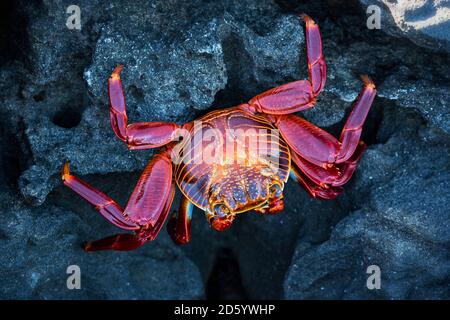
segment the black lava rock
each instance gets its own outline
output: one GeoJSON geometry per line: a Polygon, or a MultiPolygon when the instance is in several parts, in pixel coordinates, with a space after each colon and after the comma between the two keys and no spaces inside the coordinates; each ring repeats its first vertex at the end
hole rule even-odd
{"type": "Polygon", "coordinates": [[[299,1],[295,0],[259,1],[77,1],[81,11],[81,30],[66,27],[68,1],[40,1],[31,4],[22,0],[4,2],[5,10],[1,10],[0,97],[3,105],[0,120],[0,193],[2,221],[0,225],[0,262],[1,298],[36,299],[114,299],[289,298],[378,299],[449,298],[450,263],[449,254],[449,120],[450,58],[448,54],[448,19],[444,2],[427,2],[423,6],[387,1],[299,1]],[[211,110],[234,106],[273,86],[307,77],[303,28],[297,14],[304,12],[314,18],[321,28],[328,72],[327,83],[315,106],[300,115],[338,136],[362,85],[359,75],[368,73],[378,86],[378,94],[361,136],[368,146],[356,173],[341,196],[333,201],[312,200],[301,187],[289,181],[285,190],[286,210],[272,217],[250,213],[239,216],[232,228],[220,234],[210,229],[199,209],[194,212],[191,243],[180,248],[173,245],[163,230],[157,240],[133,252],[84,253],[81,243],[117,233],[96,211],[60,183],[60,168],[69,159],[74,172],[124,205],[152,151],[130,151],[113,134],[109,122],[106,80],[115,66],[124,63],[123,80],[130,121],[174,121],[182,125],[211,110]],[[382,29],[368,30],[366,9],[369,4],[379,5],[382,11],[382,29]],[[81,290],[67,290],[67,266],[78,265],[81,271],[81,290]],[[381,289],[369,290],[366,285],[369,265],[378,265],[381,272],[381,289]]]}

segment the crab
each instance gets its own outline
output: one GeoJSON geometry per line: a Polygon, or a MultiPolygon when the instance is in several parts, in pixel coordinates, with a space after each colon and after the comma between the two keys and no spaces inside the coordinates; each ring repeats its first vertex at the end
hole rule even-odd
{"type": "Polygon", "coordinates": [[[62,171],[63,183],[90,203],[107,221],[124,230],[131,231],[84,244],[85,251],[110,250],[133,250],[156,238],[168,217],[177,184],[182,193],[179,209],[172,214],[167,224],[168,232],[176,244],[189,243],[191,219],[194,205],[203,210],[211,227],[220,232],[230,227],[238,214],[253,210],[261,214],[276,214],[284,209],[283,190],[289,176],[298,182],[312,197],[320,199],[333,199],[344,191],[342,186],[349,181],[365,148],[365,144],[361,140],[362,128],[376,94],[375,84],[366,76],[362,76],[363,87],[343,128],[339,140],[330,134],[294,113],[313,107],[326,82],[326,66],[322,48],[322,41],[318,25],[308,15],[300,15],[305,24],[306,50],[309,79],[290,82],[261,93],[247,102],[231,108],[212,111],[195,121],[182,125],[166,122],[144,122],[128,124],[124,94],[120,75],[123,65],[117,66],[108,80],[111,125],[115,135],[131,149],[160,148],[146,166],[124,209],[109,197],[70,173],[68,161],[64,165],[62,171]],[[250,148],[249,139],[236,137],[238,129],[246,129],[252,132],[251,136],[260,142],[272,142],[265,148],[250,148]],[[214,161],[209,161],[201,155],[207,150],[211,154],[222,154],[214,161]],[[196,141],[195,135],[209,133],[209,138],[196,141]],[[232,147],[229,153],[226,145],[239,146],[239,151],[232,147]]]}

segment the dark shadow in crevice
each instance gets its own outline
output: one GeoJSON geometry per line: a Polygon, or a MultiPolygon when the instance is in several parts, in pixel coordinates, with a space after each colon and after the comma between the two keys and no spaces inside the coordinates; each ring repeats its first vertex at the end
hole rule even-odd
{"type": "MultiPolygon", "coordinates": [[[[383,142],[378,140],[378,131],[383,120],[384,112],[383,106],[385,106],[387,99],[376,97],[368,114],[362,130],[361,140],[365,142],[367,146],[374,145],[374,144],[383,143],[383,142]]],[[[354,106],[354,101],[345,111],[345,113],[341,121],[330,126],[323,128],[326,131],[331,134],[335,137],[339,138],[347,120],[354,106]]]]}
{"type": "Polygon", "coordinates": [[[143,103],[144,101],[145,95],[144,91],[140,88],[134,85],[132,85],[129,87],[129,91],[130,93],[136,101],[138,103],[143,103]]]}
{"type": "Polygon", "coordinates": [[[206,295],[207,299],[216,300],[243,300],[248,298],[242,283],[238,261],[230,248],[220,248],[217,253],[215,262],[210,275],[207,281],[206,288],[206,295]]]}
{"type": "Polygon", "coordinates": [[[27,33],[27,18],[21,10],[22,5],[21,1],[11,0],[5,0],[0,3],[0,66],[1,66],[10,61],[23,61],[26,65],[27,59],[27,55],[29,52],[29,45],[27,33]]]}
{"type": "Polygon", "coordinates": [[[366,144],[368,146],[380,143],[378,139],[378,133],[381,124],[383,120],[384,112],[383,105],[384,103],[382,99],[375,98],[373,104],[364,124],[362,132],[361,138],[366,144]]]}
{"type": "Polygon", "coordinates": [[[32,152],[25,133],[25,124],[20,120],[14,129],[7,125],[0,123],[1,127],[0,131],[1,135],[0,144],[2,145],[1,162],[3,172],[4,180],[7,186],[14,190],[19,191],[18,180],[22,173],[28,168],[29,168],[32,162],[32,152]]]}
{"type": "Polygon", "coordinates": [[[79,108],[75,108],[70,106],[64,106],[63,108],[55,113],[52,118],[52,122],[59,127],[68,129],[76,127],[81,121],[82,116],[82,112],[79,108]]]}
{"type": "MultiPolygon", "coordinates": [[[[90,103],[87,93],[79,86],[75,84],[74,85],[68,84],[71,86],[72,90],[68,96],[61,100],[56,95],[50,96],[45,95],[46,103],[51,108],[48,115],[52,123],[57,126],[62,128],[69,129],[77,127],[80,123],[82,121],[83,113],[86,108],[90,103]]],[[[58,88],[53,88],[57,92],[58,88]]]]}
{"type": "Polygon", "coordinates": [[[222,44],[224,60],[226,66],[228,81],[225,88],[217,92],[211,108],[222,108],[231,107],[247,101],[257,92],[256,83],[252,75],[253,74],[254,66],[250,55],[246,52],[245,47],[238,35],[231,33],[223,39],[222,44]]]}
{"type": "Polygon", "coordinates": [[[400,135],[405,137],[405,139],[410,139],[410,136],[417,136],[420,129],[427,125],[427,122],[420,112],[420,111],[413,108],[404,108],[398,106],[395,100],[383,99],[379,99],[383,101],[383,111],[384,113],[383,122],[380,127],[377,137],[377,142],[380,144],[386,144],[390,138],[395,135],[400,135]]]}
{"type": "Polygon", "coordinates": [[[42,90],[37,93],[38,94],[33,95],[33,98],[35,102],[41,102],[45,100],[46,96],[46,91],[44,90],[42,90]]]}

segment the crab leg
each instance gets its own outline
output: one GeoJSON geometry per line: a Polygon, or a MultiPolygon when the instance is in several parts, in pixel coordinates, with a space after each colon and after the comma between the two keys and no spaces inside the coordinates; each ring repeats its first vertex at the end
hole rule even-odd
{"type": "Polygon", "coordinates": [[[342,131],[340,141],[325,131],[312,124],[304,119],[294,115],[284,115],[275,117],[274,122],[289,145],[297,154],[308,161],[324,168],[336,163],[342,163],[351,158],[358,146],[363,124],[374,99],[376,92],[374,83],[366,76],[363,77],[365,85],[362,90],[342,131]]]}
{"type": "Polygon", "coordinates": [[[310,79],[312,85],[313,91],[314,96],[317,96],[322,90],[325,84],[326,80],[326,66],[325,59],[323,53],[321,36],[319,28],[317,24],[310,17],[303,13],[301,16],[306,25],[306,29],[305,36],[306,40],[307,56],[308,68],[310,79]]]}
{"type": "Polygon", "coordinates": [[[318,25],[312,19],[306,15],[301,16],[306,25],[305,35],[306,39],[306,46],[308,70],[310,79],[291,82],[271,89],[256,96],[249,101],[249,108],[256,112],[279,115],[297,112],[311,107],[315,104],[315,100],[324,87],[326,79],[326,64],[322,49],[322,41],[318,25]]]}
{"type": "Polygon", "coordinates": [[[86,243],[84,246],[85,251],[92,251],[109,250],[126,251],[135,249],[141,246],[146,242],[146,238],[141,238],[135,234],[118,234],[113,236],[112,236],[91,242],[86,243]]]}
{"type": "Polygon", "coordinates": [[[362,78],[364,85],[362,91],[358,97],[354,106],[351,112],[341,133],[340,140],[342,145],[337,156],[336,162],[339,163],[346,161],[351,157],[358,145],[362,130],[362,128],[372,104],[376,94],[376,90],[375,85],[367,75],[363,75],[362,78]]]}
{"type": "Polygon", "coordinates": [[[327,199],[331,200],[335,198],[344,191],[341,187],[321,185],[317,184],[309,178],[294,164],[292,164],[290,177],[295,181],[304,187],[307,192],[314,198],[327,199]]]}
{"type": "Polygon", "coordinates": [[[321,185],[341,186],[348,182],[355,170],[358,162],[362,155],[365,149],[365,145],[361,140],[355,152],[349,160],[339,164],[334,164],[326,168],[313,164],[302,158],[294,152],[291,152],[292,160],[303,173],[311,180],[315,183],[321,185]]]}
{"type": "Polygon", "coordinates": [[[192,216],[193,206],[192,202],[187,198],[183,194],[178,212],[175,212],[170,220],[167,225],[167,229],[173,241],[177,244],[186,244],[190,239],[190,228],[192,216]]]}
{"type": "Polygon", "coordinates": [[[108,81],[108,87],[110,106],[110,119],[112,128],[117,137],[126,143],[130,149],[145,149],[158,147],[166,144],[176,139],[177,131],[180,127],[176,123],[162,122],[141,122],[127,125],[126,103],[120,76],[123,65],[119,65],[114,70],[108,81]]]}
{"type": "Polygon", "coordinates": [[[143,172],[131,196],[125,209],[125,214],[133,221],[141,225],[148,225],[155,226],[164,207],[171,194],[172,180],[172,165],[168,151],[163,153],[156,154],[146,167],[143,172]]]}
{"type": "Polygon", "coordinates": [[[62,176],[63,183],[74,191],[90,203],[95,206],[96,210],[108,221],[116,226],[125,230],[135,230],[139,228],[135,223],[126,218],[121,207],[116,202],[106,195],[70,173],[68,162],[63,165],[62,176]]]}
{"type": "MultiPolygon", "coordinates": [[[[104,194],[80,179],[70,174],[68,163],[64,165],[62,176],[65,185],[73,190],[90,203],[95,206],[101,215],[114,225],[126,230],[138,230],[136,235],[139,239],[152,240],[155,238],[168,214],[173,198],[174,190],[174,186],[172,182],[172,167],[168,152],[156,154],[145,168],[124,210],[115,202],[110,198],[104,194]]],[[[124,248],[128,248],[127,243],[131,240],[130,236],[117,236],[116,241],[109,237],[99,244],[102,249],[107,241],[113,250],[118,246],[117,241],[124,242],[124,248]]],[[[86,250],[96,250],[95,242],[86,247],[86,250]]],[[[136,237],[134,243],[139,242],[136,237]]]]}
{"type": "Polygon", "coordinates": [[[115,250],[120,251],[126,251],[135,249],[143,245],[145,242],[154,240],[164,224],[172,203],[175,189],[173,184],[170,197],[167,200],[159,218],[155,225],[152,228],[151,226],[143,227],[134,234],[119,234],[91,242],[86,243],[84,247],[86,251],[115,250]]]}

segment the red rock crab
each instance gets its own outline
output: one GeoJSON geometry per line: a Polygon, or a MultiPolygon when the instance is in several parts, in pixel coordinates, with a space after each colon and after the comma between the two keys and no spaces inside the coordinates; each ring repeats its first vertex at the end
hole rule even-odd
{"type": "Polygon", "coordinates": [[[302,15],[306,28],[306,46],[309,80],[300,80],[281,85],[256,96],[248,102],[231,108],[213,111],[195,121],[182,125],[164,122],[145,122],[128,124],[125,101],[120,75],[123,65],[116,67],[108,81],[110,108],[110,119],[113,131],[130,149],[145,149],[162,147],[145,168],[125,208],[121,207],[109,197],[70,173],[68,162],[63,166],[62,179],[66,185],[94,206],[103,217],[119,228],[134,232],[116,235],[87,243],[84,250],[129,250],[137,248],[157,236],[168,216],[177,184],[182,193],[180,208],[170,219],[167,228],[173,240],[180,245],[190,240],[190,226],[193,204],[205,211],[208,222],[214,230],[222,231],[231,225],[237,214],[253,210],[262,214],[274,214],[283,210],[283,189],[289,175],[304,187],[311,196],[322,199],[333,199],[343,191],[342,186],[350,179],[365,148],[364,143],[360,139],[362,128],[376,93],[375,84],[366,76],[362,77],[364,86],[345,124],[339,140],[294,113],[313,107],[326,81],[326,67],[318,25],[308,16],[302,15]],[[199,134],[203,137],[199,141],[194,138],[199,134]],[[245,133],[243,138],[237,132],[245,133]],[[205,153],[209,154],[209,158],[204,157],[205,153]]]}

